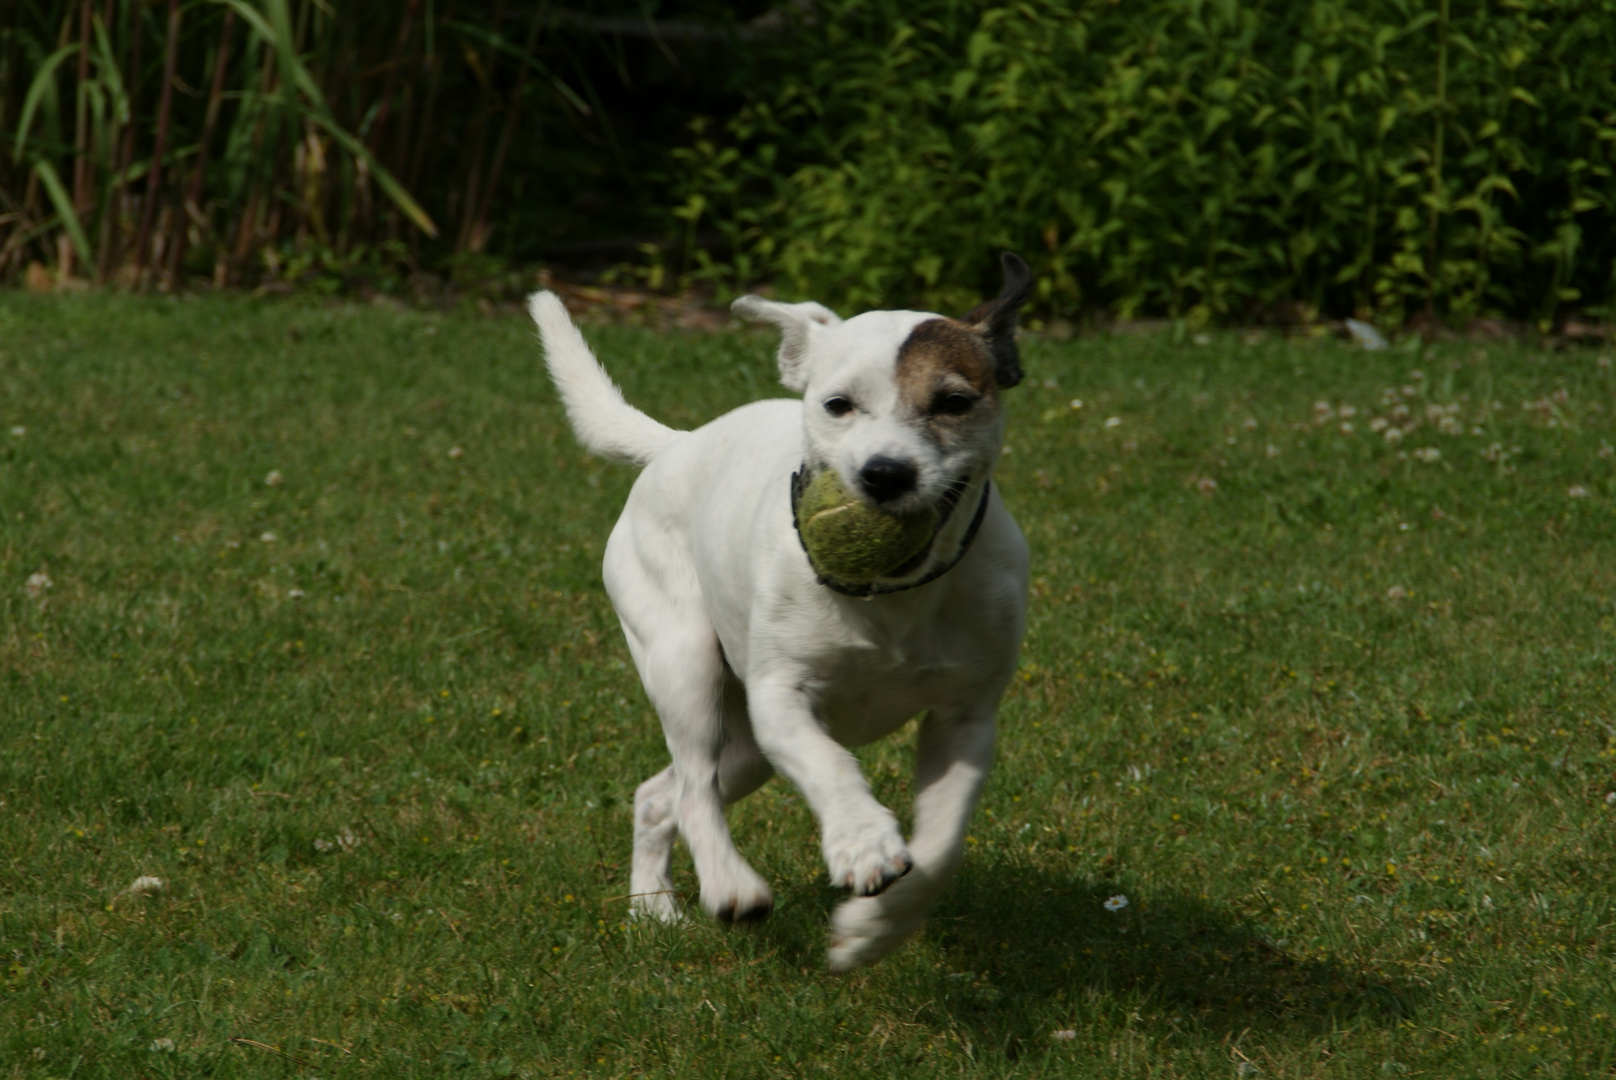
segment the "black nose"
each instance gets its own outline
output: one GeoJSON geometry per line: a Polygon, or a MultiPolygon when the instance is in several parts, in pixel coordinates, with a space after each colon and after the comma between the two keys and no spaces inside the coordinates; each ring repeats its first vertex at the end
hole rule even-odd
{"type": "Polygon", "coordinates": [[[917,480],[917,470],[913,464],[888,457],[876,457],[869,460],[860,472],[859,479],[866,492],[878,503],[896,499],[914,490],[917,480]]]}

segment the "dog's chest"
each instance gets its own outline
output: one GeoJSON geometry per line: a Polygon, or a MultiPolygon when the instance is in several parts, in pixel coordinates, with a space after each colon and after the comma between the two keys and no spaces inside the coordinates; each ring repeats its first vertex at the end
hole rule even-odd
{"type": "Polygon", "coordinates": [[[844,745],[857,746],[882,738],[921,712],[973,699],[985,672],[968,655],[961,642],[934,634],[920,640],[850,642],[819,655],[811,665],[814,673],[806,686],[816,714],[833,738],[844,745]]]}

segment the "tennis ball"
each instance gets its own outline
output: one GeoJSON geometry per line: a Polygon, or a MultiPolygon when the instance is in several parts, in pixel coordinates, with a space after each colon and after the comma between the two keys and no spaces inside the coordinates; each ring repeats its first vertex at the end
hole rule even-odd
{"type": "Polygon", "coordinates": [[[933,538],[937,525],[937,512],[931,507],[909,514],[899,515],[885,512],[850,493],[834,469],[824,469],[809,483],[799,502],[796,516],[800,537],[815,569],[825,576],[852,583],[866,583],[895,570],[922,552],[933,538]]]}

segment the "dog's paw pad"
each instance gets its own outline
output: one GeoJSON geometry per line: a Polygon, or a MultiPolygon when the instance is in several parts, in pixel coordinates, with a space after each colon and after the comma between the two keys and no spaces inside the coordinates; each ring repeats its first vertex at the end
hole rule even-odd
{"type": "Polygon", "coordinates": [[[880,893],[911,870],[914,863],[893,820],[870,827],[848,831],[826,841],[826,858],[832,882],[861,896],[872,896],[880,893]]]}

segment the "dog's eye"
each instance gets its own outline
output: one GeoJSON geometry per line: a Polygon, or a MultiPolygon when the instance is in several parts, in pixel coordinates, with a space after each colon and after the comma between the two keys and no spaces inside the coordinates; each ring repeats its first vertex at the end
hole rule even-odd
{"type": "Polygon", "coordinates": [[[971,411],[975,404],[975,399],[967,394],[955,392],[939,395],[933,402],[932,411],[938,414],[954,416],[963,415],[971,411]]]}
{"type": "Polygon", "coordinates": [[[845,416],[853,410],[853,403],[847,398],[840,396],[834,396],[824,401],[824,409],[833,416],[838,417],[845,416]]]}

